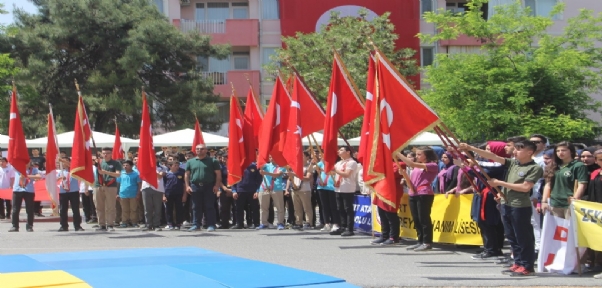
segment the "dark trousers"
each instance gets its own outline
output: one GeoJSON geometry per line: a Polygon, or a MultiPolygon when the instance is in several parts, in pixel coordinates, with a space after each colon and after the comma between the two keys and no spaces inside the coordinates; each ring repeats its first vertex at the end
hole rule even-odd
{"type": "Polygon", "coordinates": [[[203,213],[205,217],[206,225],[215,227],[216,221],[216,213],[215,208],[216,196],[213,191],[214,184],[210,183],[204,183],[202,187],[196,184],[191,184],[192,191],[191,196],[192,200],[193,220],[193,224],[199,228],[202,227],[203,213]]]}
{"type": "Polygon", "coordinates": [[[84,217],[86,222],[92,219],[96,219],[97,218],[96,213],[96,208],[93,201],[93,192],[89,190],[89,196],[85,196],[87,195],[85,193],[81,193],[81,201],[83,208],[84,213],[84,217]]]}
{"type": "Polygon", "coordinates": [[[481,236],[483,240],[483,244],[485,252],[501,255],[505,237],[504,234],[504,227],[501,221],[497,224],[493,225],[489,224],[485,221],[479,219],[478,223],[477,223],[481,232],[481,236]]]}
{"type": "Polygon", "coordinates": [[[219,197],[220,205],[219,211],[220,213],[220,223],[224,229],[229,227],[230,225],[231,213],[231,209],[233,204],[233,200],[232,196],[228,196],[226,192],[222,192],[219,197]]]}
{"type": "MultiPolygon", "coordinates": [[[[325,224],[323,211],[317,188],[312,190],[311,199],[312,207],[315,214],[316,206],[319,208],[319,223],[323,225],[325,224]]],[[[314,227],[316,226],[316,221],[318,217],[313,217],[312,220],[311,226],[314,227]]]]}
{"type": "Polygon", "coordinates": [[[183,195],[180,193],[173,193],[173,192],[166,196],[167,200],[164,204],[166,212],[166,220],[167,224],[176,227],[176,226],[180,227],[183,222],[183,216],[184,208],[182,200],[183,195]],[[175,221],[174,223],[173,214],[175,208],[175,221]]]}
{"type": "Polygon", "coordinates": [[[5,218],[7,217],[10,218],[11,214],[12,207],[11,200],[7,199],[0,199],[0,217],[5,218]],[[5,209],[5,203],[6,205],[6,210],[5,209]],[[5,210],[6,212],[5,214],[5,210]]]}
{"type": "Polygon", "coordinates": [[[434,195],[420,195],[416,196],[410,196],[409,202],[411,214],[414,221],[414,226],[417,233],[418,239],[418,243],[428,244],[432,244],[433,240],[433,228],[430,214],[431,214],[432,205],[434,200],[434,195]]]}
{"type": "Polygon", "coordinates": [[[381,238],[386,239],[390,238],[394,240],[399,240],[400,230],[400,220],[398,215],[394,212],[388,212],[378,206],[378,214],[380,218],[381,224],[381,238]]]}
{"type": "Polygon", "coordinates": [[[323,212],[325,222],[322,224],[335,224],[340,225],[340,218],[337,206],[336,197],[335,192],[330,190],[318,189],[319,196],[322,203],[323,212]]]}
{"type": "Polygon", "coordinates": [[[273,199],[271,197],[270,200],[270,204],[268,210],[268,222],[273,224],[275,216],[274,211],[273,199]]]}
{"type": "Polygon", "coordinates": [[[34,201],[34,214],[40,213],[39,214],[43,213],[42,212],[41,201],[34,201]]]}
{"type": "Polygon", "coordinates": [[[77,228],[81,227],[81,222],[82,222],[79,208],[80,206],[80,201],[79,190],[74,192],[60,193],[59,196],[59,205],[60,223],[61,227],[67,228],[69,227],[68,222],[68,210],[70,204],[73,215],[73,227],[77,228]]]}
{"type": "Polygon", "coordinates": [[[346,230],[353,232],[354,228],[354,223],[355,213],[353,205],[355,196],[354,193],[336,193],[336,199],[337,207],[340,217],[341,228],[346,228],[346,230]]]}
{"type": "Polygon", "coordinates": [[[27,215],[27,227],[33,227],[34,215],[34,201],[35,193],[23,192],[13,192],[13,197],[12,201],[13,205],[12,218],[12,224],[14,228],[19,228],[19,215],[21,210],[22,202],[25,201],[25,207],[27,215]]]}
{"type": "Polygon", "coordinates": [[[249,206],[249,210],[247,210],[247,226],[255,225],[256,227],[260,225],[260,220],[259,203],[258,199],[253,199],[254,193],[250,192],[238,192],[238,199],[236,199],[236,212],[237,224],[243,227],[244,225],[245,216],[244,218],[245,207],[249,206]]]}
{"type": "Polygon", "coordinates": [[[295,223],[294,206],[292,196],[292,194],[287,195],[289,196],[285,196],[283,197],[284,201],[284,206],[287,211],[287,218],[285,222],[291,225],[294,225],[295,223]]]}
{"type": "Polygon", "coordinates": [[[531,219],[532,211],[532,207],[513,207],[503,204],[505,205],[501,205],[501,212],[505,235],[511,247],[514,257],[514,263],[523,267],[530,271],[533,271],[535,258],[534,255],[534,239],[533,228],[529,219],[531,219]]]}
{"type": "Polygon", "coordinates": [[[188,221],[190,223],[194,222],[193,219],[193,215],[191,195],[189,194],[186,201],[182,203],[184,208],[183,211],[183,219],[184,221],[188,221]]]}

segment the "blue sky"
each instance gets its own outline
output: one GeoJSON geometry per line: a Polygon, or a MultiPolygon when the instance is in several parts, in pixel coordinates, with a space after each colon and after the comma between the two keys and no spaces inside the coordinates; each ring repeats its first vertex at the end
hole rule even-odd
{"type": "Polygon", "coordinates": [[[21,8],[30,13],[34,13],[37,12],[36,6],[27,0],[0,0],[0,3],[4,3],[4,9],[10,13],[8,14],[0,14],[0,24],[7,25],[13,23],[14,21],[12,13],[15,6],[21,8]]]}

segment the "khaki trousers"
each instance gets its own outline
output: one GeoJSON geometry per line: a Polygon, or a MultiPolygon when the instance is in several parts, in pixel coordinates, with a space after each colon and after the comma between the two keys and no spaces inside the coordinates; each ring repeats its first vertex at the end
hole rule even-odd
{"type": "Polygon", "coordinates": [[[568,208],[563,208],[551,207],[550,211],[553,216],[559,217],[565,219],[571,218],[570,217],[570,209],[568,208]]]}
{"type": "Polygon", "coordinates": [[[131,225],[137,224],[138,220],[138,202],[137,198],[120,198],[120,202],[122,210],[122,224],[133,224],[131,225]]]}
{"type": "Polygon", "coordinates": [[[274,224],[268,222],[269,210],[270,202],[270,198],[273,199],[274,206],[277,210],[277,218],[278,224],[284,224],[284,204],[283,191],[274,192],[272,191],[264,191],[257,193],[259,194],[260,210],[261,224],[265,225],[274,224]]]}
{"type": "Polygon", "coordinates": [[[313,223],[314,212],[312,211],[311,196],[311,191],[292,191],[292,197],[294,206],[295,216],[295,224],[300,226],[303,225],[303,212],[305,212],[306,218],[306,222],[310,224],[313,223]]]}
{"type": "Polygon", "coordinates": [[[98,225],[103,226],[113,226],[115,221],[116,213],[116,205],[117,187],[108,187],[102,186],[100,187],[94,187],[93,190],[94,195],[93,197],[96,208],[97,209],[98,225]]]}

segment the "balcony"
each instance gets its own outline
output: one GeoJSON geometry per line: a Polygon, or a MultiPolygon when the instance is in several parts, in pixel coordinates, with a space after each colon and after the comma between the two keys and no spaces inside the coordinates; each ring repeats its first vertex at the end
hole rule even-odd
{"type": "Polygon", "coordinates": [[[255,93],[259,93],[260,77],[260,72],[257,70],[232,70],[227,72],[202,72],[204,76],[212,80],[214,84],[214,93],[226,98],[231,96],[232,92],[232,84],[238,97],[246,97],[249,87],[249,82],[254,86],[255,93]]]}
{"type": "Polygon", "coordinates": [[[232,46],[246,46],[257,47],[259,43],[259,24],[258,19],[238,19],[210,20],[200,21],[181,19],[174,19],[173,24],[183,32],[195,31],[202,34],[206,34],[211,36],[211,44],[229,44],[232,46]]]}

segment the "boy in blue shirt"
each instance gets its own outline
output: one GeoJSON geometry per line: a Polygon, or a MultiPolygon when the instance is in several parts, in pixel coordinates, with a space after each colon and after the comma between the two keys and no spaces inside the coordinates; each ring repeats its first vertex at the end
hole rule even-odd
{"type": "Polygon", "coordinates": [[[57,183],[60,185],[59,196],[59,206],[60,222],[61,228],[57,231],[61,232],[68,231],[68,211],[69,205],[71,205],[73,216],[73,224],[76,231],[85,231],[81,226],[82,221],[79,206],[80,208],[79,187],[77,179],[71,177],[70,171],[70,160],[68,157],[64,157],[59,160],[63,163],[63,170],[56,170],[57,183]]]}
{"type": "Polygon", "coordinates": [[[141,179],[138,172],[133,170],[134,164],[132,160],[125,160],[122,165],[124,169],[117,181],[120,185],[118,195],[122,209],[122,220],[120,228],[133,227],[138,227],[138,199],[141,198],[141,179]]]}
{"type": "Polygon", "coordinates": [[[260,171],[260,174],[263,175],[263,180],[259,190],[259,198],[261,213],[261,225],[257,229],[271,228],[272,224],[268,222],[270,199],[273,199],[274,206],[276,207],[278,215],[277,216],[278,221],[277,230],[284,230],[284,193],[285,183],[282,176],[286,173],[286,169],[278,166],[278,164],[274,162],[270,155],[270,163],[265,164],[260,171]]]}
{"type": "Polygon", "coordinates": [[[13,206],[12,217],[12,223],[13,227],[8,232],[19,232],[19,216],[23,200],[24,201],[27,215],[27,219],[26,232],[33,232],[34,208],[34,203],[35,193],[33,184],[35,180],[41,179],[38,169],[32,166],[32,163],[28,163],[26,167],[26,174],[23,175],[21,172],[15,170],[15,179],[13,187],[13,196],[12,200],[13,206]]]}

